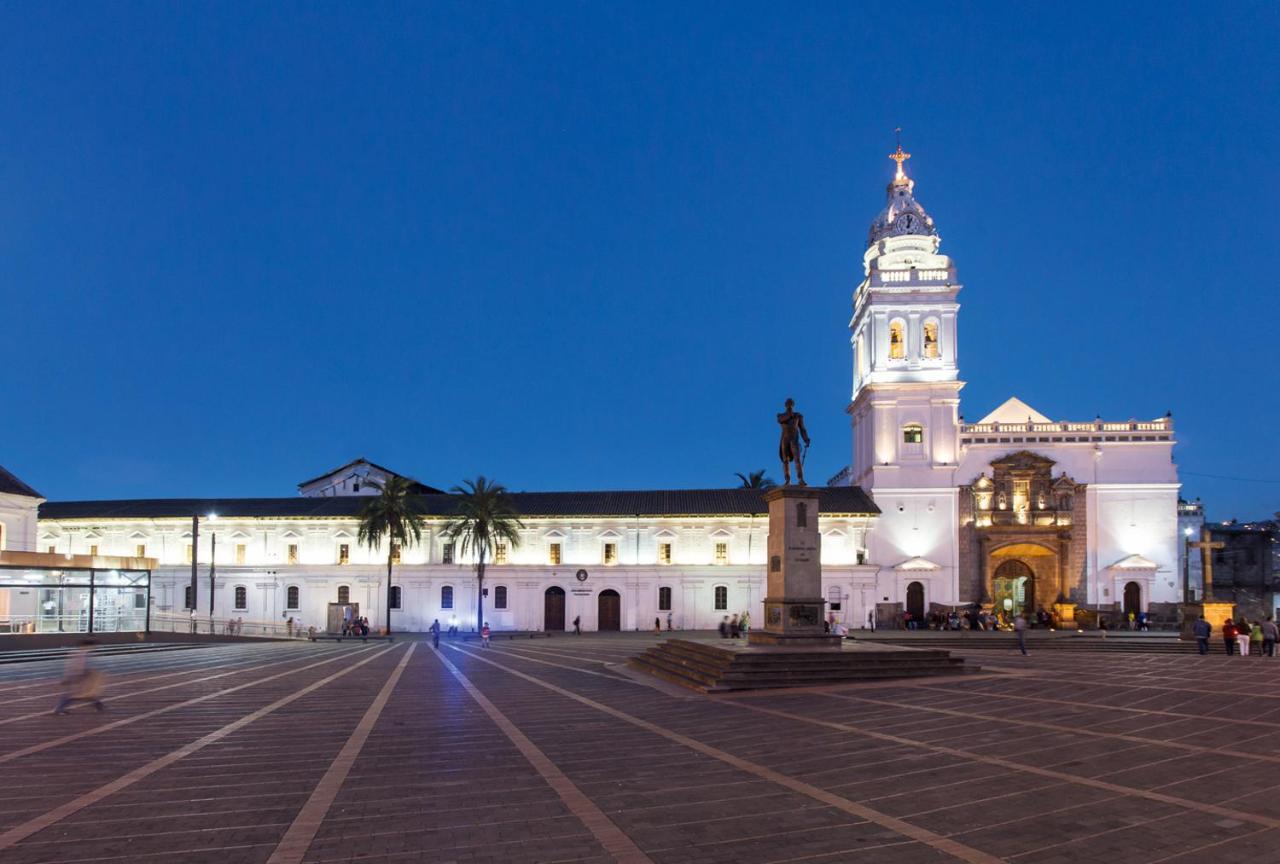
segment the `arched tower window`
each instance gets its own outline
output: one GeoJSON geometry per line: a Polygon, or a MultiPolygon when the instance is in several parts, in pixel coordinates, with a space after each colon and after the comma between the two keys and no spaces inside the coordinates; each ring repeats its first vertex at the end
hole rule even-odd
{"type": "Polygon", "coordinates": [[[923,326],[923,356],[927,359],[936,359],[940,356],[938,340],[938,322],[935,320],[927,320],[923,326]]]}
{"type": "Polygon", "coordinates": [[[905,326],[903,320],[893,320],[889,326],[889,359],[904,359],[906,355],[905,334],[905,326]]]}

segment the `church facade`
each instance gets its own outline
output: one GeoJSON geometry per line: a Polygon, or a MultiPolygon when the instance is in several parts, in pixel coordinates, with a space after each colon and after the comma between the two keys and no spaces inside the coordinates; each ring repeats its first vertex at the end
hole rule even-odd
{"type": "MultiPolygon", "coordinates": [[[[962,420],[958,270],[943,252],[935,223],[918,201],[899,146],[885,207],[872,223],[852,308],[851,464],[820,493],[823,587],[831,615],[852,627],[976,603],[1002,611],[1062,608],[1169,613],[1183,598],[1179,575],[1178,489],[1172,420],[1054,421],[1013,397],[974,424],[962,420]]],[[[393,629],[424,630],[435,620],[469,629],[476,626],[477,589],[472,563],[461,556],[441,530],[455,503],[451,495],[418,483],[428,523],[423,544],[398,551],[392,593],[387,600],[385,553],[372,553],[357,544],[357,513],[376,482],[396,472],[361,459],[300,484],[298,496],[264,499],[50,502],[0,513],[20,526],[26,548],[51,556],[110,555],[153,560],[150,601],[156,616],[206,614],[211,594],[215,616],[324,626],[330,603],[352,604],[377,623],[390,601],[393,629]]],[[[495,629],[569,629],[577,618],[584,629],[713,628],[724,616],[745,613],[760,621],[765,580],[767,508],[758,489],[515,493],[525,524],[518,547],[498,550],[486,576],[486,618],[495,629]]]]}

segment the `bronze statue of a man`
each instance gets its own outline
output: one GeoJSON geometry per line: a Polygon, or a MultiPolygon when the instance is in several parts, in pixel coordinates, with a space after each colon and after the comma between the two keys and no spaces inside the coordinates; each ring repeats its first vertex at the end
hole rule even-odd
{"type": "Polygon", "coordinates": [[[794,410],[795,400],[788,398],[785,403],[785,411],[777,415],[777,421],[781,427],[781,435],[779,447],[779,456],[782,462],[785,485],[791,485],[791,463],[795,462],[798,485],[803,486],[807,485],[803,475],[803,462],[805,453],[811,441],[804,424],[803,415],[794,410]],[[801,438],[804,443],[804,450],[800,445],[801,438]]]}

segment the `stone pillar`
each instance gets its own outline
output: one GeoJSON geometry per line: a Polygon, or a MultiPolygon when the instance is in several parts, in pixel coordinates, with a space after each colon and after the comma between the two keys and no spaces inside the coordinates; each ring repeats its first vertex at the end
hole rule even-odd
{"type": "Polygon", "coordinates": [[[769,521],[767,577],[767,594],[764,600],[765,615],[762,627],[751,629],[748,642],[753,645],[824,647],[840,648],[841,638],[826,635],[824,625],[825,600],[822,596],[820,534],[818,529],[819,494],[808,487],[785,486],[772,489],[763,496],[769,505],[769,521]]]}
{"type": "Polygon", "coordinates": [[[988,554],[989,538],[980,535],[979,540],[978,569],[979,583],[979,590],[977,598],[977,602],[985,606],[989,605],[993,599],[990,592],[988,576],[988,554]]]}

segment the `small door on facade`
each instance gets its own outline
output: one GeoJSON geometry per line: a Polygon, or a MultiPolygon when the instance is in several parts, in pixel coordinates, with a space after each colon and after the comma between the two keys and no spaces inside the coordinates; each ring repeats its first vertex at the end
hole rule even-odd
{"type": "Polygon", "coordinates": [[[342,634],[344,620],[350,621],[360,617],[359,604],[343,603],[328,603],[327,628],[326,632],[330,634],[342,634]]]}
{"type": "Polygon", "coordinates": [[[1131,581],[1125,585],[1123,595],[1123,610],[1126,617],[1131,613],[1136,616],[1142,612],[1141,605],[1141,590],[1140,585],[1136,582],[1131,581]]]}
{"type": "Polygon", "coordinates": [[[544,596],[544,631],[565,631],[565,593],[563,589],[554,586],[547,589],[544,596]]]}
{"type": "Polygon", "coordinates": [[[913,581],[907,586],[906,607],[906,611],[912,616],[913,620],[920,621],[924,620],[924,587],[922,583],[918,581],[913,581]]]}
{"type": "Polygon", "coordinates": [[[616,591],[609,589],[601,592],[598,596],[598,621],[597,630],[602,631],[620,631],[620,596],[616,591]]]}

